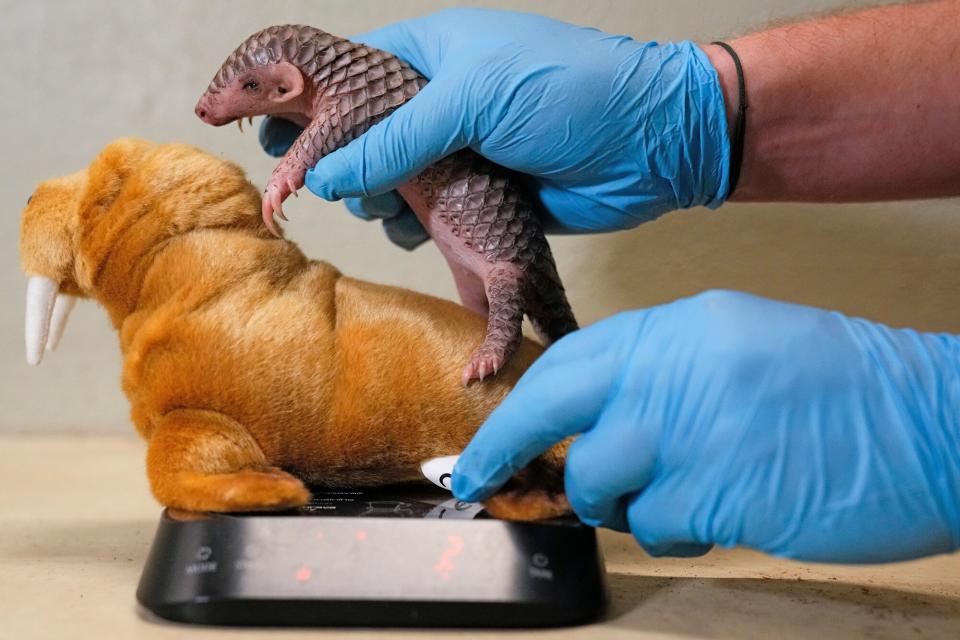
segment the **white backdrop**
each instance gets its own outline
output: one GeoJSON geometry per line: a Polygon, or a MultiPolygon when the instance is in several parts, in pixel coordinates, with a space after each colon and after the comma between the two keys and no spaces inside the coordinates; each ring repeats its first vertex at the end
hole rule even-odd
{"type": "MultiPolygon", "coordinates": [[[[457,4],[433,0],[351,1],[87,1],[80,3],[0,0],[0,57],[5,63],[0,85],[0,198],[7,212],[0,219],[0,431],[130,429],[126,402],[120,391],[120,361],[117,341],[104,313],[93,303],[79,305],[59,351],[36,370],[24,364],[22,322],[24,279],[18,267],[17,240],[20,209],[37,181],[83,168],[112,137],[135,135],[159,141],[186,141],[240,162],[261,185],[275,164],[259,151],[254,133],[206,127],[192,114],[193,105],[224,57],[251,32],[273,23],[304,22],[346,36],[457,4]]],[[[557,261],[579,319],[585,324],[621,310],[659,303],[709,288],[726,287],[836,309],[896,325],[960,332],[957,284],[960,268],[960,208],[957,201],[862,206],[743,205],[673,214],[635,230],[614,235],[553,239],[557,261]]],[[[549,1],[473,2],[471,4],[531,11],[645,39],[712,39],[727,37],[777,19],[851,4],[834,0],[673,0],[669,2],[557,0],[549,1]]],[[[307,196],[290,202],[288,232],[312,256],[327,259],[348,274],[456,298],[444,261],[431,245],[408,254],[385,243],[379,226],[351,218],[338,206],[307,196]]]]}

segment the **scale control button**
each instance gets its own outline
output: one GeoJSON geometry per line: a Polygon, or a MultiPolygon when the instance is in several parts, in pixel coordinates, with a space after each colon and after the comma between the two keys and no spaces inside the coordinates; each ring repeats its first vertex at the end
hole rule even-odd
{"type": "Polygon", "coordinates": [[[264,550],[260,544],[256,542],[252,542],[244,545],[240,557],[234,560],[234,569],[237,571],[246,571],[256,566],[264,554],[264,550]]]}
{"type": "Polygon", "coordinates": [[[549,558],[545,553],[537,552],[532,555],[530,559],[530,565],[528,571],[530,577],[535,579],[552,581],[554,577],[553,570],[549,568],[549,558]]]}
{"type": "Polygon", "coordinates": [[[198,548],[194,556],[195,561],[186,565],[185,572],[188,575],[193,575],[211,573],[215,573],[218,568],[217,562],[213,558],[213,552],[211,547],[205,545],[198,548]]]}

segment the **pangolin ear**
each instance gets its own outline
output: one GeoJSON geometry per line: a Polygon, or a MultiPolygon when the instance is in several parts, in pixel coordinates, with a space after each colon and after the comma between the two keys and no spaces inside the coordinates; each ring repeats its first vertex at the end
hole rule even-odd
{"type": "Polygon", "coordinates": [[[302,95],[304,88],[304,79],[303,74],[297,66],[285,60],[281,60],[270,68],[274,87],[270,90],[269,99],[273,102],[279,104],[288,102],[302,95]]]}

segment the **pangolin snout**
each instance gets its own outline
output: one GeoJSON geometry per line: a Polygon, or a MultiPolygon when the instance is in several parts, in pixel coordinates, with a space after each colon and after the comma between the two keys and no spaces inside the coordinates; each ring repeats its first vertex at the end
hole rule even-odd
{"type": "Polygon", "coordinates": [[[205,98],[202,98],[197,104],[195,108],[195,112],[198,117],[207,124],[216,125],[218,124],[212,116],[212,111],[205,98]]]}
{"type": "Polygon", "coordinates": [[[195,108],[195,114],[205,123],[216,126],[221,126],[230,122],[236,118],[225,118],[217,114],[216,104],[212,104],[207,95],[204,95],[198,102],[195,108]]]}

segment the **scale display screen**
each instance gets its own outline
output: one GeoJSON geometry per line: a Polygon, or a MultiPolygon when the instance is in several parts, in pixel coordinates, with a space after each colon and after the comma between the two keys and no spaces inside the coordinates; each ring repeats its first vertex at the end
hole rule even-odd
{"type": "Polygon", "coordinates": [[[597,616],[604,603],[603,571],[594,531],[572,518],[536,523],[505,522],[488,517],[479,504],[456,501],[448,492],[431,487],[409,486],[370,490],[316,489],[309,504],[293,512],[201,515],[164,512],[138,591],[140,604],[160,617],[186,622],[226,624],[405,626],[530,626],[563,624],[597,616]]]}

